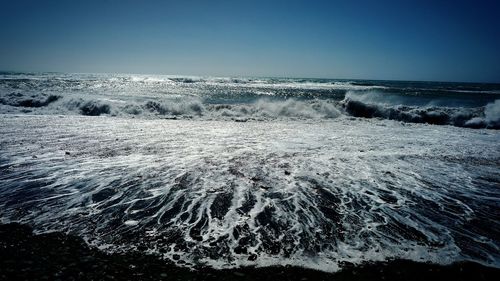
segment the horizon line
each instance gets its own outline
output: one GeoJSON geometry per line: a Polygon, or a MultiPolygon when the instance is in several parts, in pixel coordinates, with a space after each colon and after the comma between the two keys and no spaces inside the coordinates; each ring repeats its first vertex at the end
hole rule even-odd
{"type": "Polygon", "coordinates": [[[281,76],[246,75],[240,75],[226,76],[222,75],[178,74],[150,73],[115,72],[79,72],[47,71],[28,71],[6,70],[0,70],[0,74],[7,73],[32,74],[52,73],[57,74],[87,74],[110,75],[155,75],[162,76],[195,77],[225,78],[259,78],[282,79],[306,79],[329,80],[340,80],[363,81],[407,82],[430,83],[454,83],[477,84],[485,84],[500,85],[500,81],[496,82],[462,81],[427,80],[390,79],[382,79],[360,78],[336,78],[314,77],[281,76]]]}

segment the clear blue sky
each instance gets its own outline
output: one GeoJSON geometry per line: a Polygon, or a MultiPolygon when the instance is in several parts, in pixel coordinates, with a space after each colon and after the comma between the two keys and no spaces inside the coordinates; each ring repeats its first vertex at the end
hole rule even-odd
{"type": "Polygon", "coordinates": [[[417,80],[500,82],[500,1],[439,1],[375,1],[251,1],[189,1],[115,1],[111,0],[59,1],[0,0],[0,69],[18,71],[95,72],[230,76],[269,76],[417,80]]]}

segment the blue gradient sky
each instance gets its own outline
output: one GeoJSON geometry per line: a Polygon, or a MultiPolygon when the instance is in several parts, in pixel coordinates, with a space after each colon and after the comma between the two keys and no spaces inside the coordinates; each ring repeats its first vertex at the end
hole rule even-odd
{"type": "Polygon", "coordinates": [[[500,1],[292,1],[111,1],[52,1],[0,0],[0,69],[20,71],[102,72],[229,76],[272,76],[375,79],[500,82],[500,1]]]}

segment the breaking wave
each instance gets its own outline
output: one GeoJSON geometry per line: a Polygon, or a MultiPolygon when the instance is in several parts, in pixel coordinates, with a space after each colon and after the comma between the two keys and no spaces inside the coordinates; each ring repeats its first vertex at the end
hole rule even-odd
{"type": "Polygon", "coordinates": [[[415,123],[424,123],[438,125],[451,125],[460,127],[479,128],[500,129],[500,99],[488,104],[484,107],[473,108],[455,107],[439,107],[430,105],[426,106],[413,106],[397,104],[398,98],[391,97],[381,100],[380,95],[357,95],[349,92],[341,103],[347,114],[357,117],[372,118],[380,118],[415,123]]]}
{"type": "Polygon", "coordinates": [[[0,113],[65,115],[70,114],[93,116],[111,116],[151,118],[161,118],[246,121],[251,120],[268,121],[282,119],[331,119],[344,116],[387,119],[412,123],[424,123],[438,125],[451,125],[460,127],[500,129],[500,102],[496,93],[500,86],[493,84],[471,84],[375,81],[348,81],[321,79],[245,78],[189,77],[133,75],[19,74],[0,74],[0,113]]]}
{"type": "Polygon", "coordinates": [[[27,97],[19,95],[17,100],[8,101],[0,100],[2,104],[10,106],[10,111],[27,113],[25,107],[30,107],[29,112],[36,114],[77,114],[93,116],[106,115],[118,116],[133,115],[147,117],[197,118],[214,119],[233,119],[238,118],[258,120],[267,120],[285,118],[307,119],[312,118],[335,118],[341,115],[334,102],[317,100],[303,101],[293,99],[279,100],[259,99],[252,103],[240,104],[216,104],[204,103],[202,99],[194,97],[173,98],[160,100],[120,100],[103,98],[99,99],[89,99],[84,96],[63,98],[56,96],[27,97]]]}
{"type": "Polygon", "coordinates": [[[114,116],[141,116],[147,118],[161,117],[168,118],[189,118],[231,120],[241,121],[252,120],[299,119],[325,119],[336,118],[342,115],[367,118],[379,118],[414,123],[424,123],[436,125],[451,125],[460,127],[500,129],[500,99],[483,107],[448,107],[428,105],[421,106],[397,104],[395,97],[384,97],[378,94],[353,94],[349,92],[342,101],[326,100],[298,100],[294,99],[276,100],[262,98],[250,103],[236,104],[217,104],[207,103],[197,97],[179,97],[160,99],[138,99],[121,100],[105,98],[97,99],[89,99],[84,96],[63,97],[54,95],[25,96],[20,94],[12,94],[0,100],[0,104],[7,108],[4,112],[43,114],[77,114],[93,116],[105,115],[114,116]]]}
{"type": "Polygon", "coordinates": [[[20,93],[12,93],[0,98],[0,104],[17,107],[25,107],[29,108],[38,107],[43,107],[48,105],[60,99],[62,96],[52,95],[44,95],[46,94],[26,96],[20,93]]]}

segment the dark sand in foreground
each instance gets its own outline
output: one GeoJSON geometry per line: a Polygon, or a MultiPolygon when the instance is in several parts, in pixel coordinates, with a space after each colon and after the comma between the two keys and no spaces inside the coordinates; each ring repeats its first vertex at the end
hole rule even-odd
{"type": "Polygon", "coordinates": [[[34,235],[31,228],[17,224],[5,224],[0,226],[0,280],[260,280],[382,280],[499,280],[500,274],[500,269],[487,267],[474,263],[467,262],[444,266],[401,260],[394,260],[389,262],[365,264],[361,266],[345,265],[342,271],[335,273],[329,273],[294,267],[245,268],[222,270],[203,268],[194,271],[173,265],[157,257],[135,253],[125,254],[106,254],[96,249],[88,247],[82,240],[76,237],[57,233],[34,235]]]}

